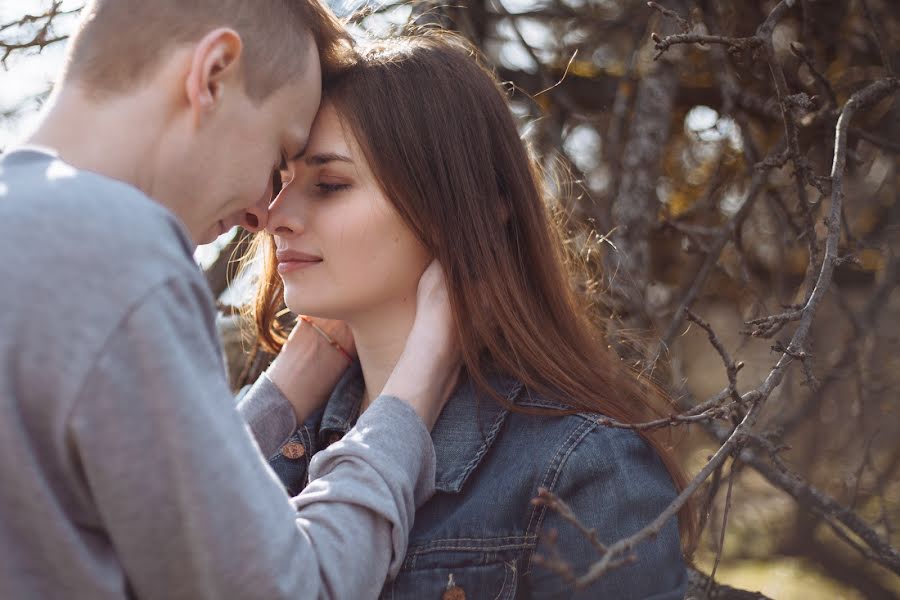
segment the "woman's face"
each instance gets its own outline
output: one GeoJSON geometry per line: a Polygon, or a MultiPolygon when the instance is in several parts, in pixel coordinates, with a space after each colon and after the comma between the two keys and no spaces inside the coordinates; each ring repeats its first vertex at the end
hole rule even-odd
{"type": "Polygon", "coordinates": [[[345,129],[332,104],[324,102],[314,122],[305,153],[282,173],[284,187],[270,207],[267,230],[274,235],[278,259],[278,271],[284,282],[286,306],[296,313],[349,321],[403,301],[414,307],[418,280],[430,260],[427,251],[404,223],[377,184],[349,128],[345,129]]]}

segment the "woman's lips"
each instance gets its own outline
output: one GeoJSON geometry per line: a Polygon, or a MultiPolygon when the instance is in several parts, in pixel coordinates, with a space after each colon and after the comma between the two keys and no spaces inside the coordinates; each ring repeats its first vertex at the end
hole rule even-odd
{"type": "Polygon", "coordinates": [[[284,274],[304,269],[322,262],[321,258],[317,256],[297,251],[285,250],[280,250],[276,252],[277,263],[277,269],[279,273],[284,274]]]}
{"type": "Polygon", "coordinates": [[[279,261],[277,265],[277,270],[280,274],[284,274],[304,269],[320,263],[322,260],[288,260],[286,261],[279,261]]]}

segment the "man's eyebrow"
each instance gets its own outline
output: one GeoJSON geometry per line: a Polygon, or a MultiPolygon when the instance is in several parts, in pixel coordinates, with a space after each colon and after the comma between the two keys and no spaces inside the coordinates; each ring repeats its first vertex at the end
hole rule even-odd
{"type": "Polygon", "coordinates": [[[353,163],[352,158],[336,153],[321,153],[306,157],[302,158],[307,166],[320,166],[335,161],[353,163]]]}

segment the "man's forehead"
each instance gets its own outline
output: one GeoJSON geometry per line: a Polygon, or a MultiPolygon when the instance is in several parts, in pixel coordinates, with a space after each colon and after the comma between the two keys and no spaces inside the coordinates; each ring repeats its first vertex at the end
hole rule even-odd
{"type": "Polygon", "coordinates": [[[289,142],[291,146],[285,150],[290,153],[287,157],[287,162],[293,162],[298,160],[303,156],[307,149],[309,140],[308,130],[298,130],[288,135],[289,142]]]}
{"type": "Polygon", "coordinates": [[[290,145],[285,150],[293,155],[300,153],[306,145],[319,105],[320,90],[317,82],[312,85],[306,86],[292,84],[284,87],[281,91],[285,92],[275,108],[273,116],[277,121],[282,132],[284,143],[290,145]]]}

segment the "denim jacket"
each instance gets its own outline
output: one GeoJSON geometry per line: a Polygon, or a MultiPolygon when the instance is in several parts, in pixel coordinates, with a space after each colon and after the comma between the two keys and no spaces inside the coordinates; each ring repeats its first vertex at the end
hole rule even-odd
{"type": "MultiPolygon", "coordinates": [[[[669,521],[657,536],[634,547],[636,562],[612,570],[586,589],[578,591],[557,574],[539,565],[534,556],[558,557],[570,564],[576,577],[601,557],[586,538],[554,511],[531,502],[542,486],[559,495],[587,527],[596,529],[600,541],[609,545],[640,530],[655,518],[676,495],[666,468],[647,443],[633,431],[600,426],[595,415],[535,416],[509,411],[490,398],[479,397],[471,383],[465,382],[453,393],[432,432],[436,456],[436,494],[417,509],[406,558],[396,579],[387,582],[378,598],[399,600],[544,599],[548,598],[677,600],[685,597],[687,578],[675,519],[669,521]]],[[[307,484],[306,469],[313,454],[340,438],[355,424],[363,398],[364,384],[358,363],[347,370],[324,408],[304,423],[268,462],[293,496],[307,484]]],[[[520,383],[495,379],[491,387],[521,407],[557,408],[561,406],[530,394],[520,383]]]]}

